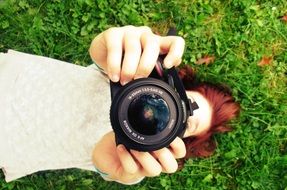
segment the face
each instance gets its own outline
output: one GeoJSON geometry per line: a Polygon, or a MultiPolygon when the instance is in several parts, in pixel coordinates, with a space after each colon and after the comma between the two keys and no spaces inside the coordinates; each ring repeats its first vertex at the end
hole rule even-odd
{"type": "Polygon", "coordinates": [[[187,95],[190,99],[194,101],[198,104],[199,108],[193,111],[193,115],[188,118],[187,123],[187,128],[184,134],[184,138],[192,136],[198,136],[204,133],[210,128],[212,113],[212,109],[210,106],[210,105],[203,95],[195,91],[186,91],[187,95]]]}

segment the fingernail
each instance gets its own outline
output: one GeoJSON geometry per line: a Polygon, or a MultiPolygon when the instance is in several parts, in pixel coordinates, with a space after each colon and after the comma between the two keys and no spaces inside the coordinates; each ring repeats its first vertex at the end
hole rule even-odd
{"type": "Polygon", "coordinates": [[[121,83],[123,86],[129,82],[125,80],[124,80],[122,81],[121,82],[121,83]]]}
{"type": "Polygon", "coordinates": [[[144,78],[144,77],[140,75],[137,75],[133,78],[136,79],[144,78]]]}
{"type": "Polygon", "coordinates": [[[130,149],[130,151],[133,155],[138,153],[137,152],[137,151],[130,149]]]}
{"type": "Polygon", "coordinates": [[[164,67],[168,69],[172,67],[173,66],[172,62],[171,62],[167,60],[165,60],[164,63],[164,67]]]}
{"type": "Polygon", "coordinates": [[[113,76],[112,74],[111,80],[114,82],[118,82],[119,80],[119,76],[115,74],[113,76]]]}
{"type": "Polygon", "coordinates": [[[124,146],[122,145],[118,145],[118,151],[123,152],[124,150],[124,146]]]}

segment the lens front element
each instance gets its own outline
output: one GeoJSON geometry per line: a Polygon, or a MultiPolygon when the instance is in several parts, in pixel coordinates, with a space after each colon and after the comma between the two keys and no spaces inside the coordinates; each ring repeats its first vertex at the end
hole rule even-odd
{"type": "Polygon", "coordinates": [[[170,113],[168,106],[164,99],[158,95],[154,94],[144,94],[134,99],[129,106],[128,111],[128,119],[133,129],[134,129],[139,133],[145,135],[155,135],[163,131],[166,127],[169,121],[169,117],[170,113]]]}

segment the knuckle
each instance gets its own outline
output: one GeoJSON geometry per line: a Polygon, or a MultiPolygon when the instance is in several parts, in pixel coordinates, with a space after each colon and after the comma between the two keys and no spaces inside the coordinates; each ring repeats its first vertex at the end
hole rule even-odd
{"type": "Polygon", "coordinates": [[[144,48],[147,44],[150,48],[156,52],[160,50],[160,41],[159,37],[155,35],[152,33],[146,33],[146,32],[141,35],[141,40],[143,44],[144,48]]]}
{"type": "Polygon", "coordinates": [[[106,38],[112,35],[118,31],[120,29],[116,27],[112,27],[108,29],[104,32],[104,35],[106,38]]]}
{"type": "Polygon", "coordinates": [[[155,34],[151,40],[153,40],[153,42],[158,48],[159,50],[160,48],[160,37],[156,35],[155,34]]]}
{"type": "Polygon", "coordinates": [[[146,35],[146,40],[152,47],[153,48],[158,51],[160,50],[160,38],[157,36],[153,34],[146,34],[145,37],[146,35]]]}
{"type": "Polygon", "coordinates": [[[133,30],[136,28],[135,26],[131,25],[127,25],[123,27],[126,31],[133,30]]]}
{"type": "Polygon", "coordinates": [[[146,26],[141,26],[140,29],[144,32],[148,33],[152,33],[152,29],[150,27],[146,26]]]}
{"type": "Polygon", "coordinates": [[[181,45],[185,45],[185,41],[183,37],[179,36],[177,36],[177,39],[178,43],[183,44],[181,45]]]}
{"type": "Polygon", "coordinates": [[[139,168],[136,164],[136,166],[130,168],[130,169],[129,173],[133,175],[138,173],[139,172],[139,168]]]}
{"type": "Polygon", "coordinates": [[[136,27],[132,25],[128,25],[123,27],[124,29],[124,35],[126,39],[129,39],[130,37],[134,37],[138,36],[138,32],[137,27],[136,27]]]}
{"type": "Polygon", "coordinates": [[[126,170],[127,173],[134,175],[138,173],[138,168],[133,166],[129,166],[126,170]]]}
{"type": "Polygon", "coordinates": [[[128,173],[132,175],[139,173],[138,172],[138,170],[136,169],[131,169],[128,173]]]}

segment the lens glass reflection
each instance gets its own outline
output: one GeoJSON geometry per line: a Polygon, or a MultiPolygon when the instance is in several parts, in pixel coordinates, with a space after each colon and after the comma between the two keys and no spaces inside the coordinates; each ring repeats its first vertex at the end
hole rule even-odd
{"type": "Polygon", "coordinates": [[[170,112],[168,106],[166,102],[163,98],[158,95],[154,94],[144,94],[134,99],[130,104],[128,108],[128,118],[129,122],[133,128],[135,130],[139,133],[145,135],[155,135],[159,133],[165,129],[168,123],[170,116],[170,112]]]}

